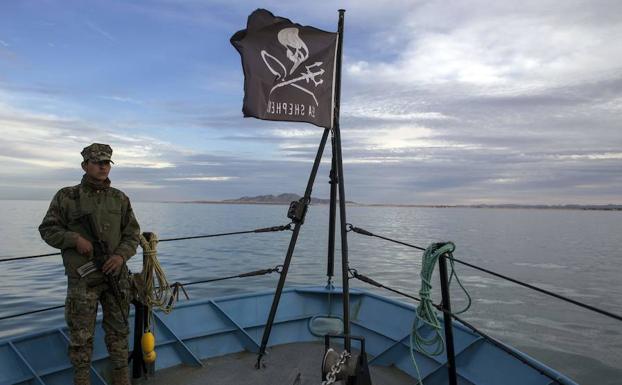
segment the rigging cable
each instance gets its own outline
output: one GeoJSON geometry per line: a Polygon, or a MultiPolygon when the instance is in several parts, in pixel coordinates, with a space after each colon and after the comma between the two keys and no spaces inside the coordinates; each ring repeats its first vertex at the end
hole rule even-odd
{"type": "MultiPolygon", "coordinates": [[[[536,370],[536,371],[552,380],[556,383],[561,384],[560,379],[552,376],[548,373],[542,370],[542,368],[530,362],[523,356],[496,339],[483,332],[462,318],[453,313],[447,311],[438,304],[432,305],[441,312],[449,314],[452,318],[465,326],[475,333],[482,336],[486,340],[497,347],[524,364],[536,370]]],[[[355,269],[351,268],[350,270],[351,277],[376,287],[385,289],[407,298],[420,302],[420,298],[382,284],[367,276],[360,273],[355,269]]]]}
{"type": "MultiPolygon", "coordinates": [[[[282,265],[278,265],[274,267],[266,269],[256,270],[229,276],[197,281],[181,284],[181,286],[187,286],[204,283],[208,283],[225,280],[237,278],[243,278],[248,277],[265,275],[270,274],[275,272],[280,274],[282,270],[282,265]]],[[[31,311],[14,314],[9,315],[0,317],[0,321],[19,317],[36,313],[48,311],[63,308],[66,306],[63,304],[31,311]]],[[[174,284],[170,286],[174,286],[174,284]]]]}
{"type": "MultiPolygon", "coordinates": [[[[244,231],[221,233],[209,234],[205,235],[189,236],[173,238],[164,239],[160,239],[159,242],[163,242],[185,240],[217,237],[224,236],[245,234],[256,233],[279,232],[279,231],[292,230],[292,223],[285,225],[275,226],[244,231]]],[[[16,257],[12,257],[4,258],[0,259],[0,263],[5,262],[20,260],[39,258],[51,256],[61,255],[60,251],[55,253],[41,254],[35,255],[16,257]]]]}
{"type": "MultiPolygon", "coordinates": [[[[622,315],[616,314],[578,301],[553,292],[521,281],[469,263],[462,261],[451,256],[446,258],[451,262],[455,262],[503,279],[544,294],[567,302],[617,320],[622,322],[622,315]]],[[[391,242],[403,245],[420,250],[425,250],[424,248],[411,244],[375,234],[361,228],[356,227],[351,224],[347,224],[349,232],[350,231],[367,236],[380,238],[391,242]]]]}

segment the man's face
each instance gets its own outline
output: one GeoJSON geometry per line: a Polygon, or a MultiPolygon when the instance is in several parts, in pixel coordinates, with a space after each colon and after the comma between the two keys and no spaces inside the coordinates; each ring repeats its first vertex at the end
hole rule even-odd
{"type": "Polygon", "coordinates": [[[91,177],[100,181],[105,181],[108,177],[109,173],[111,169],[111,165],[110,161],[97,161],[89,160],[83,167],[83,168],[87,175],[91,177]]]}

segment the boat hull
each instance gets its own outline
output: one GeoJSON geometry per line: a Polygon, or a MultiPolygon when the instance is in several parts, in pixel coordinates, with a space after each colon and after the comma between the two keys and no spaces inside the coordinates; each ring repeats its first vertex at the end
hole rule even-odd
{"type": "MultiPolygon", "coordinates": [[[[152,329],[156,337],[157,360],[155,366],[156,371],[179,365],[202,366],[204,360],[244,351],[257,353],[274,292],[263,292],[179,303],[170,315],[155,311],[152,329]]],[[[419,377],[411,360],[409,346],[409,338],[415,314],[415,306],[359,290],[352,290],[350,296],[351,334],[364,337],[370,365],[393,366],[414,379],[419,377]]],[[[539,369],[528,366],[460,323],[453,323],[457,375],[460,384],[489,385],[549,384],[554,382],[550,377],[557,379],[557,383],[572,385],[573,381],[534,359],[509,347],[507,347],[539,369]]],[[[0,341],[0,385],[27,384],[71,384],[71,366],[67,356],[68,334],[64,325],[48,330],[0,341]]],[[[269,342],[269,346],[297,343],[324,341],[322,337],[313,334],[309,325],[312,318],[319,316],[342,317],[341,289],[328,290],[318,287],[284,289],[269,342]]],[[[431,358],[417,353],[416,360],[423,382],[427,385],[448,384],[445,354],[431,358]]],[[[99,320],[95,335],[92,370],[92,384],[108,385],[108,357],[99,320]]],[[[421,331],[424,336],[432,331],[425,328],[421,331]]]]}

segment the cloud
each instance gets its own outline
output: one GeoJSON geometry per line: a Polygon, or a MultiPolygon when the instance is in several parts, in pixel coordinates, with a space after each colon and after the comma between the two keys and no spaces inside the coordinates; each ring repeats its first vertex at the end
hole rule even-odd
{"type": "Polygon", "coordinates": [[[167,186],[155,184],[143,181],[129,181],[125,180],[127,181],[122,181],[122,186],[124,189],[137,190],[146,190],[161,189],[166,187],[167,186]]]}
{"type": "MultiPolygon", "coordinates": [[[[620,70],[619,59],[622,55],[622,47],[609,43],[622,36],[622,25],[612,18],[604,18],[602,14],[592,11],[599,8],[588,3],[578,4],[573,1],[555,5],[556,13],[546,13],[547,2],[529,2],[519,10],[510,3],[482,4],[454,4],[450,7],[443,1],[428,1],[408,14],[408,20],[394,26],[387,39],[395,42],[395,60],[370,62],[364,59],[354,60],[346,66],[347,75],[360,82],[407,83],[413,85],[457,84],[477,93],[492,94],[501,92],[505,94],[520,93],[565,84],[592,81],[620,70]]],[[[620,6],[611,3],[619,11],[620,6]]]]}
{"type": "MultiPolygon", "coordinates": [[[[409,203],[619,203],[622,137],[620,130],[622,67],[621,25],[618,19],[622,4],[614,1],[590,2],[525,1],[520,7],[504,2],[421,2],[382,1],[345,2],[346,26],[341,123],[347,198],[360,202],[409,203]]],[[[108,47],[85,74],[75,71],[69,79],[50,68],[43,77],[27,79],[16,68],[3,72],[0,93],[0,125],[2,162],[0,196],[19,195],[20,186],[44,198],[62,183],[74,183],[81,176],[79,151],[91,141],[108,142],[114,147],[113,182],[139,199],[154,200],[220,199],[281,192],[303,192],[323,129],[304,124],[268,122],[241,118],[242,82],[238,56],[227,42],[232,32],[242,27],[253,4],[158,1],[148,5],[112,1],[101,7],[102,19],[87,20],[89,31],[117,43],[108,47]],[[145,34],[122,35],[120,27],[114,36],[100,27],[108,17],[128,13],[145,23],[145,34]],[[125,63],[106,64],[107,55],[118,56],[131,53],[134,67],[128,68],[125,63]],[[167,32],[153,40],[151,25],[159,27],[165,23],[167,32]],[[127,43],[131,51],[116,51],[127,43]],[[138,43],[144,52],[134,51],[138,43]]],[[[267,2],[263,5],[297,21],[334,31],[336,19],[333,4],[267,2]]],[[[331,142],[327,143],[314,194],[326,197],[331,142]]],[[[36,58],[23,51],[24,60],[36,63],[36,58]]],[[[71,46],[62,47],[71,57],[71,46]]],[[[0,43],[0,55],[8,49],[0,43]]],[[[54,26],[62,32],[63,22],[54,26]]]]}
{"type": "Polygon", "coordinates": [[[163,180],[170,181],[192,181],[213,182],[217,182],[228,181],[233,179],[237,179],[237,177],[227,176],[196,176],[192,177],[182,177],[170,178],[166,178],[163,180]]]}
{"type": "Polygon", "coordinates": [[[450,118],[438,112],[422,112],[400,113],[398,112],[394,113],[380,110],[377,108],[359,108],[358,111],[350,109],[344,111],[344,117],[348,117],[370,119],[385,121],[408,121],[441,120],[448,119],[450,118]]]}
{"type": "Polygon", "coordinates": [[[91,31],[93,31],[99,35],[102,36],[108,40],[116,43],[116,39],[109,33],[93,22],[89,20],[85,20],[84,23],[91,31]]]}
{"type": "Polygon", "coordinates": [[[613,160],[622,159],[622,152],[605,152],[603,153],[577,154],[561,155],[553,155],[556,159],[563,160],[567,159],[572,160],[613,160]]]}
{"type": "Polygon", "coordinates": [[[109,100],[111,100],[122,103],[127,103],[139,105],[143,105],[144,103],[143,101],[127,97],[117,96],[101,96],[101,98],[109,100]]]}
{"type": "MultiPolygon", "coordinates": [[[[159,141],[153,138],[117,133],[102,129],[91,123],[72,118],[62,118],[55,115],[40,114],[13,108],[0,103],[0,133],[5,139],[0,146],[4,158],[11,163],[31,165],[34,173],[38,167],[57,168],[69,168],[80,164],[82,160],[80,153],[82,148],[92,142],[110,143],[115,149],[113,157],[120,167],[147,168],[160,168],[175,167],[170,159],[164,160],[175,149],[170,143],[159,141]]],[[[11,167],[4,167],[4,173],[11,173],[11,167]]]]}

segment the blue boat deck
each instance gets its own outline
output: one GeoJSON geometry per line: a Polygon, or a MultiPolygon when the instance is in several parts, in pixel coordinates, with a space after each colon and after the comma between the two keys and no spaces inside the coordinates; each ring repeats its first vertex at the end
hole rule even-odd
{"type": "MultiPolygon", "coordinates": [[[[265,367],[260,370],[255,370],[256,355],[248,352],[242,352],[214,358],[203,361],[203,367],[179,366],[159,371],[154,378],[145,379],[135,383],[143,385],[168,385],[173,383],[183,385],[320,385],[321,381],[320,369],[325,346],[320,342],[286,344],[272,347],[268,356],[264,359],[265,367]]],[[[373,384],[386,385],[396,385],[413,384],[413,378],[394,367],[371,366],[370,371],[373,384]]]]}
{"type": "MultiPolygon", "coordinates": [[[[282,374],[278,383],[273,375],[268,375],[269,382],[258,382],[257,377],[267,372],[252,369],[274,293],[267,292],[180,303],[171,314],[155,312],[152,329],[156,337],[156,377],[169,375],[176,380],[167,383],[192,384],[245,384],[247,377],[252,384],[294,384],[297,368],[310,368],[300,372],[309,383],[319,384],[320,363],[323,355],[323,338],[311,333],[310,320],[319,315],[341,317],[342,307],[340,290],[329,291],[324,288],[288,288],[283,294],[269,343],[274,353],[266,357],[269,370],[275,370],[282,374]],[[302,344],[302,349],[292,353],[285,344],[302,344]],[[292,357],[308,362],[296,364],[292,357]],[[224,363],[221,369],[216,363],[224,363]]],[[[354,289],[351,293],[351,333],[364,337],[370,365],[375,376],[385,373],[384,369],[378,370],[372,367],[396,368],[392,375],[374,384],[413,384],[419,376],[410,358],[409,338],[415,314],[414,306],[354,289]],[[397,382],[390,382],[390,378],[398,378],[397,382]]],[[[540,370],[526,365],[461,324],[454,322],[456,362],[459,383],[466,385],[547,385],[553,383],[574,385],[574,382],[530,357],[516,352],[540,370]]],[[[68,338],[64,326],[7,340],[0,341],[0,385],[26,384],[49,385],[63,385],[71,383],[71,366],[67,357],[68,338]]],[[[448,384],[445,354],[432,358],[416,352],[417,364],[425,385],[448,384]]],[[[95,335],[92,371],[92,384],[97,385],[108,385],[108,357],[99,320],[95,335]]],[[[420,331],[425,338],[433,332],[424,326],[420,331]]]]}

